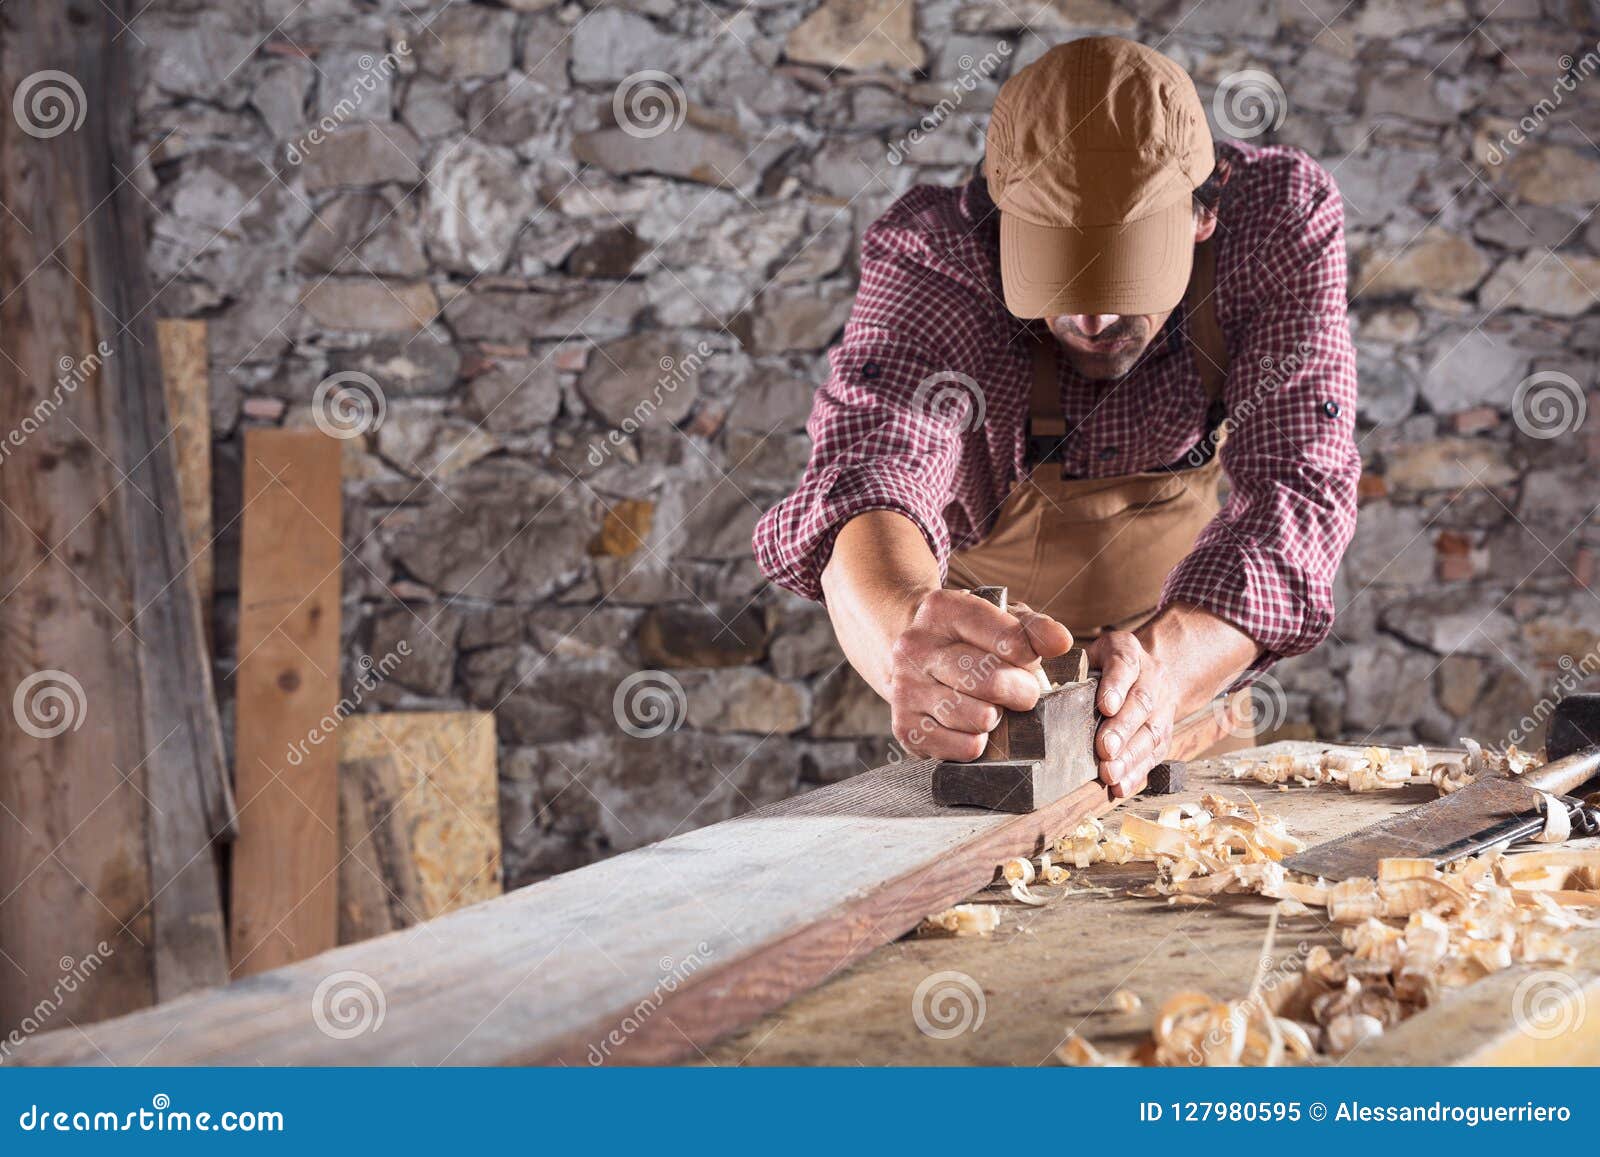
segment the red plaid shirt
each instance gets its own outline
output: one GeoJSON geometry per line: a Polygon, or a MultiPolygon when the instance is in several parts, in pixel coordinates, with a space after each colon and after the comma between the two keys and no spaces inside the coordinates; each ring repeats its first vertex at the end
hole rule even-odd
{"type": "MultiPolygon", "coordinates": [[[[840,526],[866,510],[899,510],[919,526],[942,567],[950,552],[982,540],[1012,486],[1027,475],[1026,430],[1031,377],[1029,344],[1040,323],[1017,320],[1004,307],[1000,287],[997,213],[980,178],[961,188],[915,187],[868,229],[862,241],[860,285],[842,341],[830,352],[831,376],[815,397],[808,427],[814,449],[796,491],[764,515],[754,535],[756,558],[772,581],[807,598],[820,599],[820,578],[840,526]],[[978,384],[985,419],[964,425],[926,406],[927,378],[953,372],[978,384]]],[[[1335,616],[1331,582],[1354,529],[1360,462],[1354,440],[1357,374],[1347,318],[1347,275],[1341,199],[1331,178],[1304,153],[1285,147],[1258,148],[1218,142],[1231,171],[1218,208],[1216,306],[1230,356],[1225,396],[1231,428],[1220,455],[1230,488],[1226,504],[1167,580],[1162,598],[1202,606],[1244,629],[1273,657],[1302,653],[1326,638],[1335,616]]],[[[1061,403],[1069,426],[1063,461],[1068,475],[1092,478],[1159,470],[1180,462],[1206,434],[1206,403],[1179,307],[1132,371],[1114,383],[1084,380],[1063,363],[1061,403]]]]}

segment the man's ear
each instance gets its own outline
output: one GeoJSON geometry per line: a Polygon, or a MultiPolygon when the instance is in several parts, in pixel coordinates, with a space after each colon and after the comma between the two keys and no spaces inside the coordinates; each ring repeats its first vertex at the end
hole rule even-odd
{"type": "Polygon", "coordinates": [[[1195,210],[1195,242],[1198,244],[1209,240],[1215,231],[1217,223],[1217,216],[1215,211],[1197,204],[1195,210]]]}

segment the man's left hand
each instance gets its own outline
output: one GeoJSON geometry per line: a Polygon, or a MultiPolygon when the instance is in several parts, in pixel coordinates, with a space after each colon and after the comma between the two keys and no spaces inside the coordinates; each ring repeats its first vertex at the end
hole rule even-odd
{"type": "Polygon", "coordinates": [[[1105,718],[1098,731],[1095,746],[1100,779],[1107,785],[1113,798],[1124,798],[1140,790],[1149,771],[1166,756],[1172,738],[1174,717],[1181,694],[1163,665],[1132,632],[1115,631],[1101,636],[1086,647],[1091,666],[1101,669],[1097,708],[1105,718]]]}

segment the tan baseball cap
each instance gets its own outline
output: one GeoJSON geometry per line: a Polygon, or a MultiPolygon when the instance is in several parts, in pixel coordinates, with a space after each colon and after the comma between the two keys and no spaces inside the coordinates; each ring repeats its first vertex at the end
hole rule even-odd
{"type": "Polygon", "coordinates": [[[1194,250],[1193,190],[1207,179],[1215,164],[1212,140],[1193,81],[1176,63],[1152,49],[1122,38],[1093,36],[1056,46],[1008,80],[997,96],[988,129],[985,169],[989,193],[1000,211],[1001,272],[1006,306],[1017,317],[1034,318],[1068,314],[1152,314],[1171,309],[1181,300],[1190,275],[1194,250]]]}

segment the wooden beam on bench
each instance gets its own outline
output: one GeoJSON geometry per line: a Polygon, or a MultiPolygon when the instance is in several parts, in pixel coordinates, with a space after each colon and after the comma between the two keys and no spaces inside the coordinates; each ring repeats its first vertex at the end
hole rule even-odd
{"type": "MultiPolygon", "coordinates": [[[[914,927],[924,916],[961,901],[991,883],[1005,858],[1036,853],[1085,819],[1113,806],[1101,784],[1092,783],[1032,814],[1014,815],[935,805],[931,794],[932,759],[887,765],[837,784],[562,875],[406,930],[348,946],[250,980],[120,1020],[36,1037],[18,1055],[24,1064],[378,1064],[459,1065],[661,1063],[684,1058],[816,985],[914,927]],[[342,991],[384,1010],[380,1029],[353,1034],[324,1032],[327,1005],[342,991]]],[[[1211,723],[1179,732],[1172,757],[1191,757],[1214,739],[1211,723]]]]}

